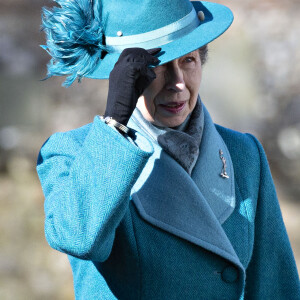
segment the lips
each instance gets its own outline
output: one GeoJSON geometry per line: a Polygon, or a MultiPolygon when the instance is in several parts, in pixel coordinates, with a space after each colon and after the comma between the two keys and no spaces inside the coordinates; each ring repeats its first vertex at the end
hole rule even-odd
{"type": "Polygon", "coordinates": [[[180,101],[182,102],[170,102],[166,104],[160,104],[159,106],[163,108],[165,110],[172,113],[179,113],[184,107],[186,103],[185,101],[180,101]]]}

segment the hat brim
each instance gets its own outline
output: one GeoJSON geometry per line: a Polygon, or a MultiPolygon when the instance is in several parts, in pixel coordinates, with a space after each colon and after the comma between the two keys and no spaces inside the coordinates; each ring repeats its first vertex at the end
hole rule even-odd
{"type": "MultiPolygon", "coordinates": [[[[233,21],[233,15],[230,9],[223,5],[215,3],[199,1],[191,1],[196,11],[203,11],[205,15],[205,19],[196,29],[182,37],[162,46],[156,45],[162,49],[159,56],[160,64],[161,65],[185,55],[209,43],[224,33],[229,27],[233,21]]],[[[120,55],[119,51],[118,52],[108,53],[100,62],[94,71],[84,77],[95,79],[108,79],[109,75],[118,59],[120,55]]]]}

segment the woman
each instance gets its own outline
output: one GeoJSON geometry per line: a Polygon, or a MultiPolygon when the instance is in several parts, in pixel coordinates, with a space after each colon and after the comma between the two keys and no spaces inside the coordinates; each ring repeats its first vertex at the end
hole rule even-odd
{"type": "Polygon", "coordinates": [[[299,281],[293,256],[282,218],[266,157],[261,145],[253,136],[236,132],[214,124],[198,95],[207,49],[205,45],[223,33],[233,20],[231,10],[219,4],[178,0],[157,0],[137,2],[108,0],[100,1],[58,1],[62,7],[44,11],[43,24],[48,36],[48,50],[53,57],[48,76],[70,74],[67,84],[83,76],[100,79],[109,77],[109,92],[104,117],[95,117],[93,123],[65,133],[55,133],[43,146],[39,156],[37,169],[45,196],[45,232],[47,240],[53,248],[68,254],[73,272],[76,299],[300,299],[299,281]]]}

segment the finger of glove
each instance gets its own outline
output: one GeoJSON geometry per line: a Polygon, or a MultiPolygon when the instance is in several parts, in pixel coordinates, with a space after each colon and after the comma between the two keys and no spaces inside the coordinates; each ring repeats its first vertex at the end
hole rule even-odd
{"type": "Polygon", "coordinates": [[[149,78],[153,80],[156,78],[156,74],[153,69],[146,66],[147,67],[143,67],[140,71],[140,77],[145,77],[149,78]]]}
{"type": "Polygon", "coordinates": [[[155,55],[159,53],[161,50],[161,48],[152,48],[154,49],[150,49],[146,51],[151,55],[152,59],[149,56],[148,65],[150,65],[155,66],[159,64],[160,62],[160,61],[155,55]]]}
{"type": "Polygon", "coordinates": [[[146,51],[147,55],[145,55],[147,65],[156,65],[161,61],[155,56],[159,51],[160,53],[161,48],[154,48],[156,49],[151,49],[146,51]]]}
{"type": "Polygon", "coordinates": [[[115,65],[109,76],[110,81],[113,84],[124,80],[127,81],[126,78],[129,79],[131,78],[134,79],[132,82],[133,84],[135,80],[137,78],[139,77],[140,70],[146,65],[145,63],[145,59],[142,59],[141,62],[128,62],[123,60],[123,61],[119,60],[119,63],[115,65]]]}
{"type": "Polygon", "coordinates": [[[135,61],[135,59],[140,59],[148,55],[148,53],[145,49],[141,48],[127,48],[123,50],[119,57],[118,61],[135,61]]]}
{"type": "Polygon", "coordinates": [[[127,69],[127,74],[129,77],[137,79],[138,78],[141,76],[143,76],[147,75],[147,69],[149,69],[146,63],[144,62],[135,62],[130,64],[127,69]]]}
{"type": "Polygon", "coordinates": [[[145,50],[141,48],[125,48],[121,53],[115,65],[116,66],[123,65],[128,62],[132,61],[134,57],[135,57],[139,54],[140,54],[140,49],[145,50]]]}
{"type": "Polygon", "coordinates": [[[155,65],[159,63],[159,59],[156,57],[151,55],[146,52],[142,53],[139,53],[139,55],[135,55],[135,56],[132,55],[127,57],[127,63],[132,64],[140,63],[144,65],[144,66],[151,65],[155,65]]]}
{"type": "Polygon", "coordinates": [[[149,49],[145,50],[151,55],[155,55],[158,54],[161,50],[161,48],[151,48],[153,49],[149,49]]]}
{"type": "Polygon", "coordinates": [[[142,66],[146,67],[147,66],[157,66],[159,64],[160,60],[154,56],[152,56],[148,54],[147,56],[135,57],[134,60],[128,62],[129,65],[130,63],[133,67],[142,65],[142,66]]]}
{"type": "Polygon", "coordinates": [[[156,77],[154,70],[147,67],[141,70],[139,78],[136,81],[136,88],[138,91],[140,96],[143,92],[151,83],[156,77]]]}
{"type": "MultiPolygon", "coordinates": [[[[124,54],[124,56],[122,59],[126,60],[126,62],[131,63],[143,63],[146,65],[152,64],[153,65],[157,64],[159,61],[159,59],[151,54],[146,50],[142,48],[128,48],[127,50],[126,48],[122,54],[124,54]]],[[[150,52],[153,53],[158,53],[160,50],[160,48],[156,48],[154,49],[150,49],[150,52]]]]}
{"type": "Polygon", "coordinates": [[[123,71],[130,74],[134,73],[136,68],[139,68],[140,63],[141,64],[145,66],[147,65],[151,66],[155,66],[159,63],[159,59],[152,55],[147,52],[149,51],[152,53],[156,53],[161,48],[157,48],[148,50],[148,51],[142,48],[127,48],[122,51],[122,52],[117,62],[114,67],[113,72],[114,73],[123,73],[123,71]],[[124,71],[127,69],[128,72],[124,71]]]}

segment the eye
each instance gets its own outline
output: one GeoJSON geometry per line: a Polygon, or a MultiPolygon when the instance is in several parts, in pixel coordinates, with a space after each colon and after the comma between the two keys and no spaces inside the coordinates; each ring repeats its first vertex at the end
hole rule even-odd
{"type": "Polygon", "coordinates": [[[190,56],[188,56],[184,58],[184,62],[189,63],[194,61],[194,57],[190,56]]]}

